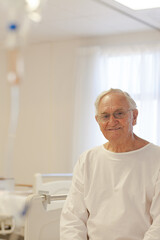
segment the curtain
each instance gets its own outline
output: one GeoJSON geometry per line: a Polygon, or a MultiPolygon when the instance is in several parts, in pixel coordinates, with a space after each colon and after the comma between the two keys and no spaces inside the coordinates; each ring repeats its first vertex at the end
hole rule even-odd
{"type": "Polygon", "coordinates": [[[138,136],[156,144],[160,144],[159,134],[160,130],[159,124],[160,108],[160,47],[158,46],[154,47],[134,46],[132,47],[124,47],[108,48],[92,47],[79,49],[77,56],[77,70],[76,85],[75,104],[73,134],[73,164],[77,159],[78,155],[89,148],[106,142],[99,129],[94,117],[95,113],[94,108],[94,103],[98,94],[105,90],[112,88],[119,88],[128,92],[131,96],[136,101],[139,112],[137,125],[134,127],[134,131],[138,136]]]}
{"type": "Polygon", "coordinates": [[[95,119],[95,114],[94,103],[96,96],[100,93],[102,84],[103,75],[101,72],[101,64],[102,66],[101,59],[102,55],[99,47],[94,47],[92,48],[82,48],[78,50],[77,55],[78,56],[77,61],[76,87],[75,96],[75,104],[73,118],[73,149],[72,153],[73,159],[73,163],[75,163],[79,155],[84,151],[91,147],[96,146],[100,142],[104,142],[103,137],[99,132],[98,126],[95,119]]]}

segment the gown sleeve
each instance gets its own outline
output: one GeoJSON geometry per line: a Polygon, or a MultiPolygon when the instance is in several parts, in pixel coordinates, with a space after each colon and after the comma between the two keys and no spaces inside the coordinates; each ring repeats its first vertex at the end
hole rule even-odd
{"type": "Polygon", "coordinates": [[[143,240],[160,240],[160,171],[159,171],[157,179],[155,186],[155,191],[151,206],[150,210],[150,214],[152,219],[152,223],[151,225],[145,234],[143,240]]]}
{"type": "Polygon", "coordinates": [[[84,165],[81,160],[83,159],[79,159],[74,169],[73,177],[72,182],[71,188],[62,210],[60,224],[60,240],[69,240],[73,239],[80,240],[86,240],[88,239],[87,234],[87,229],[86,225],[88,217],[88,212],[85,205],[84,198],[84,165]]]}

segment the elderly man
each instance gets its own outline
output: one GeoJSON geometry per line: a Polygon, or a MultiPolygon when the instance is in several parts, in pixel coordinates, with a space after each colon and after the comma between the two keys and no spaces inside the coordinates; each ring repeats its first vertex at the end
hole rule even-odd
{"type": "Polygon", "coordinates": [[[160,148],[152,143],[140,138],[133,133],[133,127],[136,123],[138,112],[135,101],[126,93],[118,89],[111,89],[98,96],[95,104],[96,108],[96,115],[95,117],[104,136],[108,141],[104,145],[96,147],[83,153],[80,157],[75,167],[71,188],[63,209],[61,217],[61,228],[60,230],[61,240],[155,240],[160,240],[160,148]]]}

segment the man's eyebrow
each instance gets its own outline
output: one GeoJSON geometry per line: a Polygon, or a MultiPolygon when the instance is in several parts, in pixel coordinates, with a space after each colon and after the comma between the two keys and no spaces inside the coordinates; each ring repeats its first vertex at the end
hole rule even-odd
{"type": "Polygon", "coordinates": [[[102,112],[101,114],[103,115],[107,114],[111,114],[107,112],[102,112]]]}
{"type": "MultiPolygon", "coordinates": [[[[113,112],[120,111],[124,111],[124,109],[123,108],[119,108],[117,109],[113,112]]],[[[107,112],[103,112],[101,113],[102,115],[107,114],[111,114],[107,112]]]]}
{"type": "Polygon", "coordinates": [[[117,109],[113,112],[120,111],[124,111],[124,109],[122,108],[118,108],[120,109],[117,109]]]}

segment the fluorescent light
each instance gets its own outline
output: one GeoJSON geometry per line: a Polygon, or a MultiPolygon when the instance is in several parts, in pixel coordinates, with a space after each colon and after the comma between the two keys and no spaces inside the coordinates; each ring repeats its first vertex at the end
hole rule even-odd
{"type": "Polygon", "coordinates": [[[40,4],[40,0],[26,0],[27,4],[28,4],[28,8],[32,11],[36,10],[39,6],[40,4]]]}
{"type": "Polygon", "coordinates": [[[160,6],[160,0],[114,0],[117,2],[121,3],[123,5],[135,10],[147,9],[154,8],[159,8],[160,6]]]}
{"type": "Polygon", "coordinates": [[[40,22],[42,18],[40,14],[36,12],[33,12],[29,14],[29,18],[35,22],[40,22]]]}

